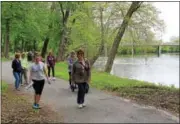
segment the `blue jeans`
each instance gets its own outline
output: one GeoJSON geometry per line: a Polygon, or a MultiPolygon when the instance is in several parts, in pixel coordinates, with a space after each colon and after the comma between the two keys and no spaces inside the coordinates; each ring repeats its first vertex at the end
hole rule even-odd
{"type": "Polygon", "coordinates": [[[15,87],[16,89],[19,88],[20,80],[20,73],[18,72],[13,72],[13,73],[15,80],[15,87]]]}

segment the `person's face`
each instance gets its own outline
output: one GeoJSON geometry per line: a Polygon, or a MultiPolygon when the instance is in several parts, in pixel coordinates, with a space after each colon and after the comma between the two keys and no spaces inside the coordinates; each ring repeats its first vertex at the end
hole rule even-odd
{"type": "Polygon", "coordinates": [[[83,57],[83,53],[78,53],[77,56],[77,58],[81,60],[83,57]]]}
{"type": "Polygon", "coordinates": [[[71,57],[74,58],[75,58],[75,54],[72,54],[71,57]]]}
{"type": "Polygon", "coordinates": [[[41,61],[41,57],[39,55],[37,58],[36,56],[35,62],[38,63],[41,61]]]}
{"type": "Polygon", "coordinates": [[[22,55],[22,58],[26,57],[24,56],[26,55],[22,55]]]}
{"type": "Polygon", "coordinates": [[[50,51],[49,55],[52,56],[52,53],[50,51]]]}

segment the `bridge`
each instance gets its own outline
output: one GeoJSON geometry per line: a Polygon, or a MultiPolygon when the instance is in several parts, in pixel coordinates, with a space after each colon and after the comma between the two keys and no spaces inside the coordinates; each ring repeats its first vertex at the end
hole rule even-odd
{"type": "Polygon", "coordinates": [[[151,43],[141,44],[139,44],[135,43],[137,44],[133,43],[120,43],[120,46],[127,47],[132,47],[132,51],[131,49],[132,53],[133,56],[134,54],[134,47],[142,47],[153,46],[157,47],[158,51],[157,49],[158,53],[157,53],[159,57],[161,54],[161,47],[164,46],[179,46],[179,43],[167,42],[165,43],[153,43],[149,44],[151,43]]]}
{"type": "Polygon", "coordinates": [[[167,42],[165,43],[155,43],[147,44],[149,43],[145,44],[138,44],[136,43],[137,44],[133,43],[135,44],[129,43],[120,43],[120,46],[179,46],[179,43],[167,42]]]}

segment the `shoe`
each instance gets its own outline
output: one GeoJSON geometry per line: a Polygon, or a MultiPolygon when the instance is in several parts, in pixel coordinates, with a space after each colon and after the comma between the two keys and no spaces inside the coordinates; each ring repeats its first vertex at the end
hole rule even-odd
{"type": "Polygon", "coordinates": [[[78,107],[80,109],[84,106],[81,104],[79,104],[78,107]]]}
{"type": "Polygon", "coordinates": [[[54,77],[51,79],[56,80],[56,78],[54,77]]]}
{"type": "Polygon", "coordinates": [[[38,104],[36,104],[39,110],[40,109],[41,109],[40,105],[38,104]]]}
{"type": "Polygon", "coordinates": [[[39,109],[39,105],[34,103],[32,107],[35,109],[39,109]]]}
{"type": "Polygon", "coordinates": [[[20,89],[18,88],[16,88],[16,91],[20,91],[20,89]]]}
{"type": "Polygon", "coordinates": [[[86,107],[86,104],[84,103],[81,105],[84,107],[86,107]]]}

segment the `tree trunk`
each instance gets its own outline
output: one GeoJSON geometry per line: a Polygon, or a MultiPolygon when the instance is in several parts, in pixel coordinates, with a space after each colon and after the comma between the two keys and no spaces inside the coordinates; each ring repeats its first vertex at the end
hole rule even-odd
{"type": "Polygon", "coordinates": [[[44,59],[46,54],[49,41],[49,37],[46,37],[46,38],[44,42],[43,47],[41,53],[41,55],[44,59]]]}
{"type": "Polygon", "coordinates": [[[105,68],[105,72],[109,72],[108,73],[111,71],[114,59],[116,55],[119,45],[125,31],[126,27],[127,27],[129,22],[131,18],[133,13],[139,8],[142,2],[133,1],[125,17],[124,18],[122,23],[117,34],[115,38],[110,52],[105,68]]]}
{"type": "MultiPolygon", "coordinates": [[[[44,59],[47,51],[47,50],[49,42],[49,38],[48,33],[45,39],[41,53],[41,55],[44,59]]],[[[51,9],[51,13],[53,13],[55,9],[55,2],[52,2],[51,9]]],[[[52,23],[50,23],[49,26],[49,32],[52,28],[52,23]]]]}
{"type": "Polygon", "coordinates": [[[4,55],[5,53],[5,58],[9,58],[9,41],[10,27],[10,19],[6,19],[6,35],[5,46],[4,55]]]}
{"type": "MultiPolygon", "coordinates": [[[[63,29],[62,33],[60,34],[62,34],[61,37],[61,42],[59,43],[59,47],[58,52],[57,61],[64,61],[65,57],[66,43],[66,38],[67,40],[66,35],[66,29],[63,29]]],[[[64,26],[64,28],[65,28],[65,27],[64,26]]]]}
{"type": "Polygon", "coordinates": [[[98,51],[95,55],[90,61],[90,62],[91,67],[102,53],[104,49],[104,31],[103,18],[103,8],[100,7],[100,15],[101,29],[101,43],[99,47],[98,51]]]}
{"type": "Polygon", "coordinates": [[[63,17],[62,21],[63,27],[60,35],[61,39],[59,43],[59,47],[58,52],[57,61],[63,61],[65,58],[65,53],[67,49],[66,50],[67,40],[67,33],[66,35],[67,31],[67,22],[69,17],[70,11],[70,10],[71,9],[67,8],[64,14],[63,8],[61,2],[58,4],[60,4],[61,12],[63,17]]]}

